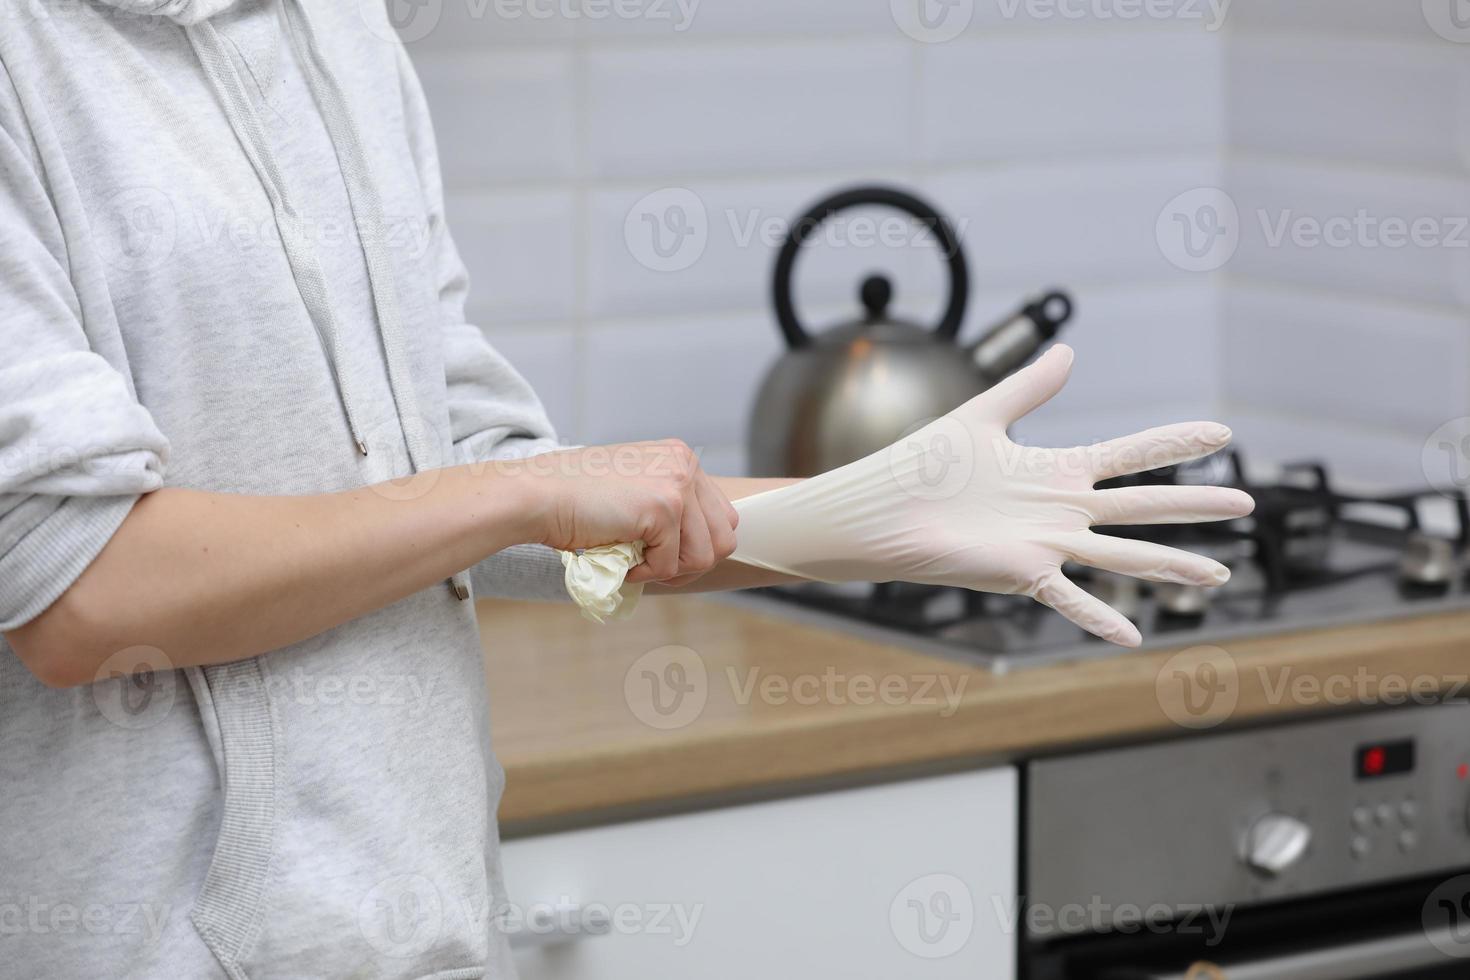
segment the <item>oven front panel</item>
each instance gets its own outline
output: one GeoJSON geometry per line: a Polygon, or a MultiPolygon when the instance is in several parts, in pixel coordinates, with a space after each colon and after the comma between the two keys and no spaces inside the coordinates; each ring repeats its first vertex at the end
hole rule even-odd
{"type": "Polygon", "coordinates": [[[1232,910],[1383,884],[1470,866],[1470,705],[1457,703],[1397,709],[1036,761],[1028,764],[1025,860],[1026,939],[1030,942],[1098,932],[1141,931],[1147,918],[1193,916],[1205,923],[1232,910]]]}

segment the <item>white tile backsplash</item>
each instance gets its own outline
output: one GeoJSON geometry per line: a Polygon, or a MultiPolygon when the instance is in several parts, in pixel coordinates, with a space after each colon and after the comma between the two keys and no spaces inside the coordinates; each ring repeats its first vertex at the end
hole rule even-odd
{"type": "Polygon", "coordinates": [[[539,323],[481,327],[488,340],[529,382],[538,395],[561,440],[568,443],[585,441],[580,429],[582,394],[580,381],[583,369],[581,346],[577,328],[569,325],[539,323]]]}
{"type": "Polygon", "coordinates": [[[603,178],[640,178],[665,175],[765,173],[796,169],[842,169],[858,164],[869,167],[902,164],[909,150],[906,116],[912,106],[910,50],[900,40],[858,40],[716,45],[644,45],[591,50],[587,57],[588,114],[586,120],[589,173],[603,178]]]}
{"type": "Polygon", "coordinates": [[[419,59],[418,72],[433,113],[443,175],[447,187],[471,189],[506,181],[560,181],[574,176],[575,128],[573,60],[569,52],[552,49],[453,52],[419,59]]]}
{"type": "Polygon", "coordinates": [[[1228,52],[1230,85],[1229,113],[1232,144],[1237,149],[1332,160],[1382,164],[1406,168],[1464,172],[1470,169],[1470,51],[1341,37],[1311,39],[1248,35],[1232,40],[1228,52]]]}
{"type": "Polygon", "coordinates": [[[1086,159],[1073,162],[1037,162],[985,169],[944,171],[921,181],[920,186],[959,222],[966,222],[965,240],[978,283],[985,286],[1054,283],[1066,285],[1131,283],[1200,278],[1173,265],[1161,247],[1157,231],[1159,215],[1171,198],[1189,189],[1220,184],[1223,175],[1217,155],[1201,155],[1086,159]]]}
{"type": "Polygon", "coordinates": [[[587,359],[592,368],[585,381],[585,397],[589,410],[584,425],[587,440],[595,443],[678,437],[697,449],[742,444],[754,391],[781,348],[775,330],[766,315],[754,315],[689,318],[656,322],[616,321],[600,324],[587,339],[587,359]]]}
{"type": "Polygon", "coordinates": [[[1399,300],[1470,308],[1470,175],[1445,176],[1417,171],[1344,166],[1338,159],[1294,160],[1242,156],[1231,163],[1227,181],[1241,220],[1240,245],[1227,270],[1240,276],[1399,300]]]}
{"type": "Polygon", "coordinates": [[[1200,33],[1185,36],[1143,33],[1052,37],[1031,35],[957,41],[923,50],[921,87],[917,102],[922,156],[928,162],[1007,160],[1029,161],[1039,157],[1076,160],[1086,167],[1095,155],[1186,150],[1216,151],[1223,123],[1222,74],[1223,36],[1200,33]]]}
{"type": "MultiPolygon", "coordinates": [[[[601,188],[591,192],[588,210],[588,312],[595,316],[728,310],[770,309],[770,285],[775,258],[797,216],[836,188],[871,183],[882,178],[826,173],[819,177],[777,180],[696,181],[656,188],[646,186],[601,188]],[[660,250],[670,256],[669,264],[659,262],[660,250]]],[[[895,284],[895,311],[913,314],[928,307],[911,305],[911,300],[931,292],[938,275],[924,279],[920,271],[940,268],[932,238],[912,233],[899,214],[873,209],[853,209],[827,225],[804,247],[795,269],[795,294],[801,303],[853,305],[858,285],[869,272],[889,273],[895,284]]]]}
{"type": "Polygon", "coordinates": [[[445,200],[451,231],[472,281],[468,310],[482,323],[510,323],[534,319],[563,320],[573,317],[577,308],[576,216],[574,195],[568,190],[514,191],[449,194],[445,200]]]}
{"type": "MultiPolygon", "coordinates": [[[[1271,242],[1277,223],[1294,220],[1436,218],[1443,238],[1470,212],[1470,46],[1449,42],[1431,24],[1454,0],[1089,0],[986,0],[928,7],[943,21],[915,28],[915,0],[434,0],[400,10],[436,119],[453,228],[475,281],[470,312],[537,387],[567,438],[595,441],[677,435],[704,449],[712,470],[739,469],[753,387],[780,343],[769,302],[771,268],[784,224],[819,197],[853,183],[880,182],[915,189],[961,225],[974,284],[966,337],[1048,285],[1072,289],[1079,314],[1064,336],[1080,354],[1070,389],[1019,431],[1033,441],[1084,441],[1163,421],[1216,414],[1234,425],[1251,459],[1322,456],[1365,482],[1412,482],[1427,426],[1470,409],[1470,248],[1271,242]],[[1219,269],[1185,270],[1166,206],[1196,189],[1219,188],[1238,211],[1239,247],[1219,269]]],[[[856,286],[872,271],[894,280],[897,312],[923,324],[938,318],[946,278],[932,248],[851,244],[845,226],[802,254],[795,288],[804,320],[818,327],[856,315],[856,286]]],[[[851,227],[880,214],[847,215],[851,227]]]]}
{"type": "Polygon", "coordinates": [[[1413,42],[1440,43],[1441,39],[1432,31],[1425,12],[1427,4],[1440,4],[1447,12],[1456,0],[1390,0],[1233,0],[1228,19],[1230,28],[1237,31],[1303,35],[1313,38],[1325,35],[1344,34],[1413,42]]]}
{"type": "Polygon", "coordinates": [[[1466,316],[1427,307],[1346,298],[1330,293],[1293,288],[1267,287],[1242,281],[1229,290],[1224,303],[1226,397],[1232,405],[1248,406],[1285,415],[1333,420],[1359,429],[1394,430],[1423,439],[1445,421],[1465,414],[1470,402],[1470,336],[1466,316]]]}

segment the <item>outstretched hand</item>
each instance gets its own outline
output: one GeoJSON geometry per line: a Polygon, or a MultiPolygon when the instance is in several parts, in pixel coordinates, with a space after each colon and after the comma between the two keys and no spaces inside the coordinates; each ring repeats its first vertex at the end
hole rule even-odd
{"type": "Polygon", "coordinates": [[[1251,497],[1238,489],[1206,486],[1146,486],[1097,490],[1095,484],[1113,478],[1184,462],[1214,453],[1228,444],[1231,430],[1215,422],[1193,422],[1166,426],[1090,446],[1059,449],[1020,446],[1008,437],[1007,428],[1054,397],[1066,383],[1075,354],[1059,344],[1030,366],[883,451],[801,483],[736,501],[740,524],[735,559],[772,570],[819,580],[907,581],[1034,597],[1093,634],[1127,647],[1141,643],[1139,631],[1127,618],[1068,579],[1061,570],[1068,560],[1156,582],[1217,586],[1229,579],[1228,568],[1211,559],[1152,543],[1095,533],[1093,526],[1207,522],[1243,517],[1255,508],[1251,497]]]}

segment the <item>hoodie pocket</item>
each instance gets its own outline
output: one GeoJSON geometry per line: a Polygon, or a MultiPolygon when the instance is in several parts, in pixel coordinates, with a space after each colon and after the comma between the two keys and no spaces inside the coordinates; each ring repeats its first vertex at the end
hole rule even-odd
{"type": "Polygon", "coordinates": [[[231,980],[249,980],[240,965],[260,932],[272,862],[277,809],[277,750],[280,733],[258,658],[231,664],[187,670],[218,765],[223,796],[222,819],[208,871],[190,916],[196,930],[231,980]]]}

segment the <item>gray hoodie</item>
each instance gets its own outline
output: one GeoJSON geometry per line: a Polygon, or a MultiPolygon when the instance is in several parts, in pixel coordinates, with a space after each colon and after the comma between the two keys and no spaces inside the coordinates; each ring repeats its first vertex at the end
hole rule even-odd
{"type": "MultiPolygon", "coordinates": [[[[462,316],[467,278],[446,228],[434,142],[421,90],[380,2],[349,0],[0,0],[0,631],[28,622],[67,588],[104,546],[140,495],[164,485],[253,494],[307,494],[360,486],[450,463],[549,450],[555,436],[530,388],[462,316]]],[[[491,752],[481,653],[466,577],[442,584],[289,648],[231,665],[173,670],[166,650],[120,649],[92,687],[58,691],[41,686],[0,641],[0,974],[25,977],[456,978],[512,976],[497,916],[504,903],[494,813],[504,777],[491,752]],[[153,674],[121,676],[142,662],[153,674]]],[[[472,570],[479,592],[561,598],[560,563],[544,548],[516,548],[472,570]]]]}

